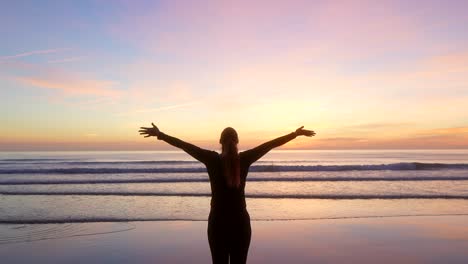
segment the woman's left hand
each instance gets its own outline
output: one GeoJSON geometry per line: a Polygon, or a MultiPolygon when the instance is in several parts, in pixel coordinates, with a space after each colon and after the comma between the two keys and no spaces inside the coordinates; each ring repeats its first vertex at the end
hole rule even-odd
{"type": "Polygon", "coordinates": [[[301,136],[301,135],[309,137],[315,136],[316,134],[315,132],[311,130],[307,130],[303,129],[305,127],[303,126],[302,126],[295,131],[295,132],[297,136],[301,136]]]}

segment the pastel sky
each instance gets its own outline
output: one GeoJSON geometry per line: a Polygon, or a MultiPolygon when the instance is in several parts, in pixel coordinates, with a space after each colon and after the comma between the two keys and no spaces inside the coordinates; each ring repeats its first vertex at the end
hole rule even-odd
{"type": "Polygon", "coordinates": [[[290,132],[302,125],[317,132],[315,139],[301,138],[284,146],[291,149],[442,148],[468,148],[468,2],[454,0],[428,1],[295,1],[238,1],[175,1],[20,1],[0,2],[0,123],[0,150],[108,150],[171,149],[160,142],[142,138],[137,132],[138,128],[154,122],[164,132],[211,149],[218,149],[219,134],[225,126],[232,126],[238,130],[242,149],[290,132]]]}

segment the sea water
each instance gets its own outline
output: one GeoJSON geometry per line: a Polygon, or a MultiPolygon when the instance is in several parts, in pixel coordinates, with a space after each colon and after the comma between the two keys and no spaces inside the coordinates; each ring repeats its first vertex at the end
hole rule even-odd
{"type": "MultiPolygon", "coordinates": [[[[328,150],[292,151],[278,150],[271,152],[251,166],[246,185],[247,207],[252,220],[289,220],[411,216],[426,215],[468,215],[468,150],[328,150]]],[[[77,228],[71,223],[98,222],[167,221],[175,220],[206,221],[210,207],[210,187],[205,167],[185,153],[178,151],[119,151],[115,152],[0,152],[0,223],[18,225],[63,223],[62,228],[77,228]]]]}

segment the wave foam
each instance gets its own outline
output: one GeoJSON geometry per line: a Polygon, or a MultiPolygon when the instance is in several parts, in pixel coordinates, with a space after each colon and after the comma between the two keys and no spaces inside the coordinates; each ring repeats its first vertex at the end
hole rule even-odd
{"type": "MultiPolygon", "coordinates": [[[[128,218],[112,217],[69,218],[68,216],[67,218],[39,219],[0,219],[0,224],[24,224],[22,225],[31,224],[59,224],[78,223],[123,222],[146,222],[150,221],[154,222],[177,221],[206,222],[207,218],[150,218],[132,217],[128,218]]],[[[350,219],[388,218],[407,217],[431,217],[454,216],[468,216],[468,213],[455,213],[453,214],[409,214],[387,215],[365,215],[349,216],[327,217],[303,218],[274,218],[270,219],[266,218],[251,218],[251,221],[302,221],[325,220],[350,219]]]]}
{"type": "MultiPolygon", "coordinates": [[[[356,181],[356,182],[379,181],[468,181],[468,176],[432,176],[404,177],[400,176],[396,177],[386,177],[260,177],[250,177],[246,180],[249,182],[351,182],[356,181]]],[[[196,183],[209,182],[208,177],[202,178],[175,178],[153,179],[136,178],[128,179],[94,179],[58,180],[42,179],[34,180],[18,180],[0,181],[0,185],[55,185],[78,184],[121,184],[144,183],[196,183]]]]}
{"type": "MultiPolygon", "coordinates": [[[[379,171],[384,170],[398,171],[405,170],[430,170],[453,169],[468,169],[468,164],[425,163],[412,162],[408,163],[381,164],[377,165],[372,164],[354,165],[255,165],[250,168],[250,172],[296,172],[319,171],[366,171],[375,170],[379,171]]],[[[78,167],[72,168],[41,168],[19,169],[0,169],[0,174],[112,174],[135,173],[193,173],[206,172],[206,168],[202,167],[187,167],[147,168],[100,168],[78,167]]]]}
{"type": "MultiPolygon", "coordinates": [[[[246,194],[246,198],[261,199],[327,199],[338,200],[363,199],[367,200],[372,199],[383,199],[387,200],[402,199],[455,199],[466,200],[468,199],[468,195],[435,194],[393,194],[389,195],[369,194],[371,195],[363,194],[286,194],[246,194]]],[[[99,192],[73,191],[68,191],[64,192],[60,191],[1,191],[0,195],[39,195],[48,196],[52,195],[71,196],[144,196],[187,197],[211,197],[211,193],[182,193],[160,192],[109,192],[103,191],[99,192]]]]}

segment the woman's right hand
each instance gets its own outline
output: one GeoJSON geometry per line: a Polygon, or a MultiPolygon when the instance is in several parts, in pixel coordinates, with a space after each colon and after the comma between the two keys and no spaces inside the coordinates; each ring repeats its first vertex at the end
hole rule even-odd
{"type": "Polygon", "coordinates": [[[152,127],[140,127],[140,131],[139,129],[140,135],[145,135],[144,138],[152,136],[158,137],[160,133],[160,130],[153,124],[155,123],[151,123],[152,127]]]}

